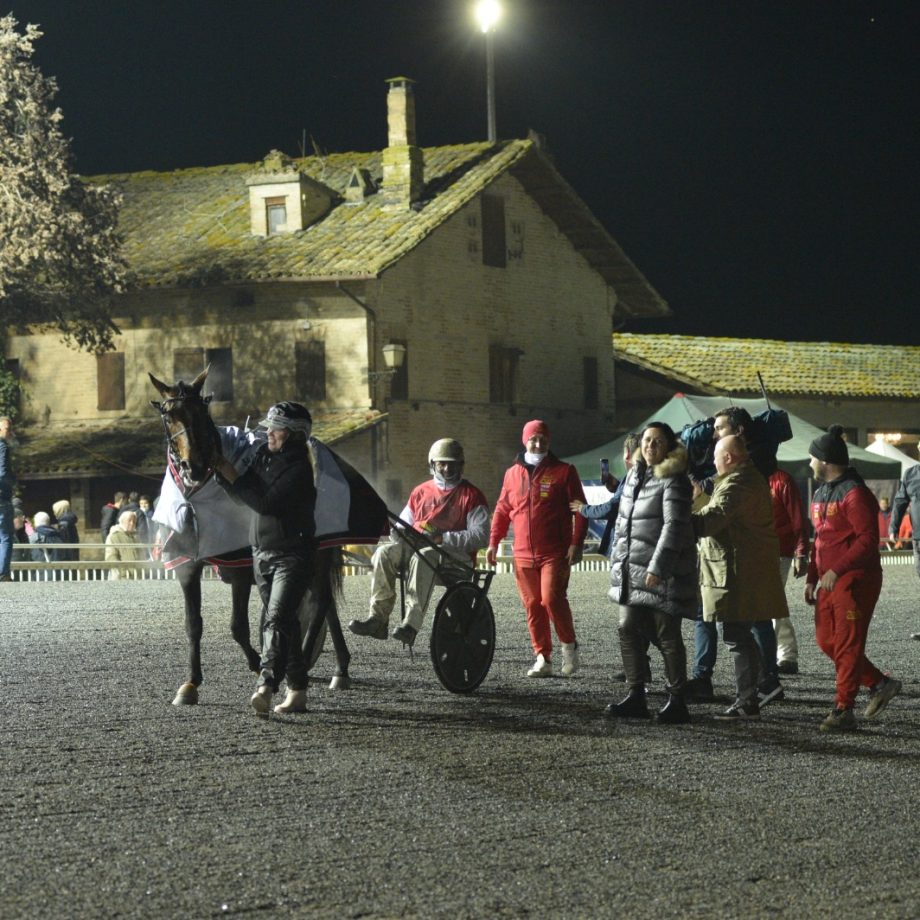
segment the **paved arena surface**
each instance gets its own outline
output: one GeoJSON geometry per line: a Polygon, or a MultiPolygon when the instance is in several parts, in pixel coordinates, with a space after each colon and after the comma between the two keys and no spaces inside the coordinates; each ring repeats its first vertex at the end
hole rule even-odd
{"type": "MultiPolygon", "coordinates": [[[[413,661],[394,643],[351,637],[353,691],[329,692],[330,654],[321,656],[307,714],[260,721],[246,707],[254,682],[229,634],[229,589],[205,584],[205,684],[197,708],[169,705],[186,672],[180,589],[167,582],[12,584],[0,585],[0,672],[4,697],[0,727],[0,918],[406,917],[825,918],[914,918],[920,915],[917,812],[920,781],[920,644],[907,637],[920,628],[920,584],[911,566],[890,567],[870,641],[870,657],[905,681],[905,689],[879,720],[846,737],[821,734],[816,726],[832,705],[833,668],[816,649],[798,581],[789,590],[802,648],[800,676],[786,679],[787,701],[768,707],[760,724],[726,726],[711,719],[720,705],[697,705],[689,727],[607,723],[602,706],[624,691],[610,679],[619,662],[605,573],[576,573],[571,590],[583,653],[583,669],[574,679],[526,680],[530,657],[526,629],[511,575],[497,575],[490,594],[499,627],[496,660],[482,688],[470,697],[451,696],[438,685],[427,655],[427,626],[413,661]]],[[[365,613],[369,579],[347,578],[343,620],[365,613]]],[[[715,678],[729,703],[730,664],[722,649],[715,678]]],[[[663,701],[661,659],[653,659],[655,705],[663,701]]]]}

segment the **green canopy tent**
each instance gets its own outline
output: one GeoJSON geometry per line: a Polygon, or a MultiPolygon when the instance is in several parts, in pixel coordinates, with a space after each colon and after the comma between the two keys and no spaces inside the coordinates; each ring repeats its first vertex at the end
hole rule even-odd
{"type": "MultiPolygon", "coordinates": [[[[763,399],[731,399],[727,397],[707,397],[678,393],[636,428],[637,432],[653,420],[664,421],[679,435],[684,426],[710,417],[717,411],[729,405],[744,407],[753,417],[767,408],[763,399]]],[[[808,481],[812,478],[808,448],[812,440],[824,433],[821,429],[788,412],[793,435],[792,439],[780,445],[777,455],[778,465],[798,481],[808,481]]],[[[623,477],[625,470],[622,459],[624,435],[585,452],[565,458],[566,462],[575,465],[582,480],[588,482],[599,482],[599,461],[601,457],[609,458],[611,470],[617,477],[623,477]]],[[[854,445],[848,445],[850,461],[865,480],[884,481],[901,479],[901,466],[899,462],[875,454],[854,445]]],[[[773,409],[782,409],[780,405],[770,402],[773,409]]]]}

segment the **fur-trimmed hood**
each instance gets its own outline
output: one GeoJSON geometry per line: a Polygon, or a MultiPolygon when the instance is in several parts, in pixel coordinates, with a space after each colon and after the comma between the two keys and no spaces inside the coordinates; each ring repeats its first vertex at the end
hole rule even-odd
{"type": "Polygon", "coordinates": [[[652,467],[652,472],[655,477],[659,479],[669,478],[686,473],[689,465],[689,460],[687,448],[679,441],[677,446],[670,452],[666,456],[664,460],[652,467]]]}

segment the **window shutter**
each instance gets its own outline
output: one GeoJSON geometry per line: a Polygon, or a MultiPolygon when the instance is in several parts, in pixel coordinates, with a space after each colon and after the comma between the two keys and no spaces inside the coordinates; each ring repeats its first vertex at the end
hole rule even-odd
{"type": "Polygon", "coordinates": [[[118,352],[108,352],[96,356],[97,362],[97,402],[99,410],[123,410],[125,406],[125,354],[118,352]]]}

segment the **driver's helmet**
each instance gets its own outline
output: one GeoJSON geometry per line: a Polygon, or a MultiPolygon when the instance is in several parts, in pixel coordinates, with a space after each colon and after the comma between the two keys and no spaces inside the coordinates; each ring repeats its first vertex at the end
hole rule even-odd
{"type": "Polygon", "coordinates": [[[436,461],[465,463],[463,448],[457,440],[450,438],[443,438],[436,441],[431,445],[428,456],[429,467],[433,469],[433,465],[436,461]]]}

